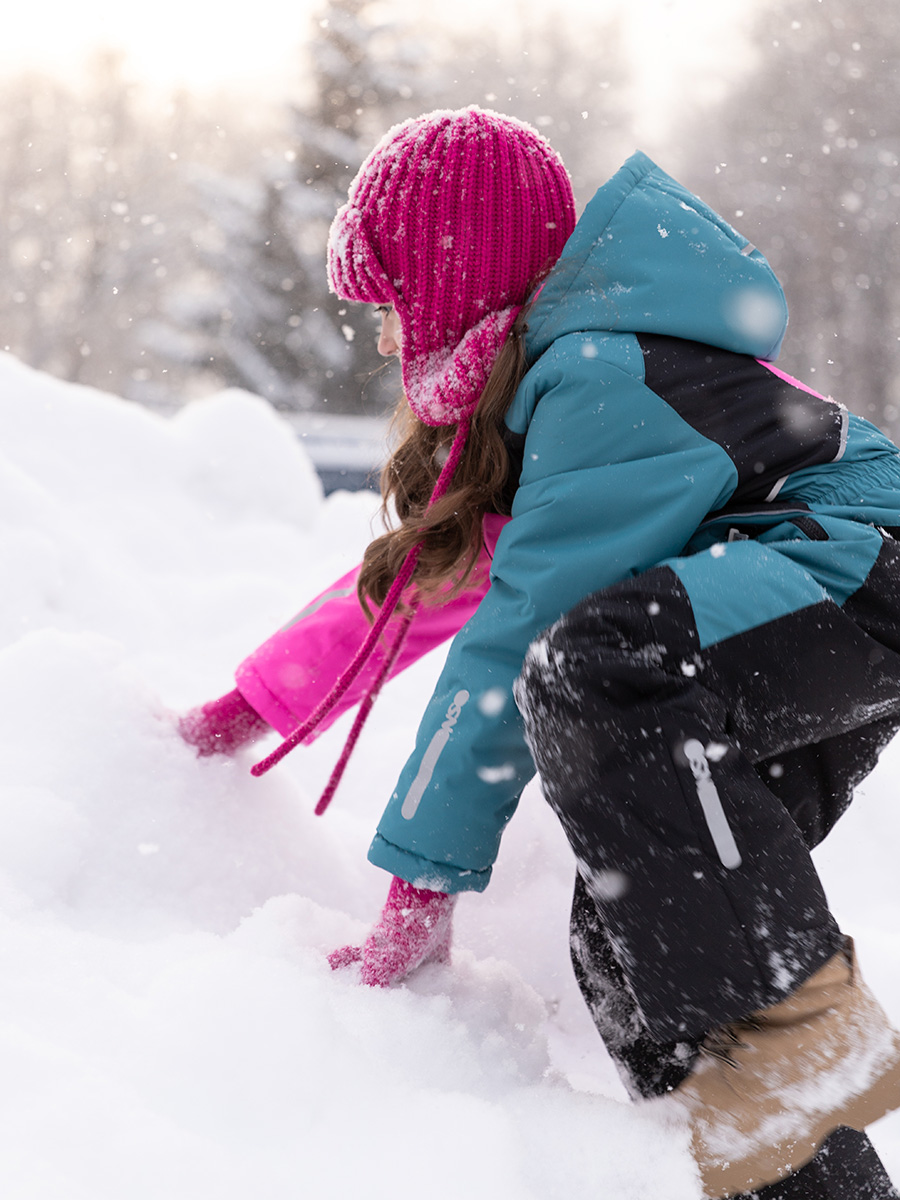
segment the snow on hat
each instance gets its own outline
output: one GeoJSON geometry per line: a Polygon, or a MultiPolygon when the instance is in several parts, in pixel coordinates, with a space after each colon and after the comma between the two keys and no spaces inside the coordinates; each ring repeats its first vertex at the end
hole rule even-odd
{"type": "Polygon", "coordinates": [[[515,119],[476,106],[454,111],[435,111],[391,128],[364,162],[350,188],[347,202],[337,213],[329,235],[328,266],[330,288],[343,299],[395,306],[401,325],[403,383],[412,410],[426,425],[450,425],[473,411],[502,344],[537,278],[556,261],[576,222],[570,179],[557,153],[535,129],[515,119]]]}

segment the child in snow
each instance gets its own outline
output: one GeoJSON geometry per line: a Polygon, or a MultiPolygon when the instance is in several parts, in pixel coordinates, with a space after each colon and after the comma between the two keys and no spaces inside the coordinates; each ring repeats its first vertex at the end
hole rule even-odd
{"type": "Polygon", "coordinates": [[[381,353],[401,357],[406,428],[382,478],[399,523],[370,545],[361,568],[339,581],[239,667],[236,691],[187,715],[182,731],[203,752],[231,752],[272,727],[289,739],[256,773],[356,703],[361,711],[323,807],[382,681],[455,633],[411,756],[378,827],[369,858],[394,876],[383,915],[364,944],[334,953],[333,967],[359,961],[364,983],[388,986],[423,963],[448,957],[455,895],[486,888],[502,831],[535,769],[578,863],[570,935],[577,978],[598,1028],[634,1097],[665,1096],[688,1115],[705,1195],[780,1199],[897,1197],[862,1129],[900,1103],[900,1041],[859,975],[852,948],[832,917],[808,852],[830,829],[900,723],[900,457],[879,430],[773,368],[787,322],[783,293],[764,257],[712,210],[639,153],[601,187],[577,224],[569,179],[556,153],[534,130],[508,117],[473,108],[427,115],[392,128],[363,165],[331,230],[327,267],[334,292],[382,311],[381,353]]]}

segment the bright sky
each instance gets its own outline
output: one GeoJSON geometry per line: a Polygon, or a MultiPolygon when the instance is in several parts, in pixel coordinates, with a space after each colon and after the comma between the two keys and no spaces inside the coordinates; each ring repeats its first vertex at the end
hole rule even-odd
{"type": "Polygon", "coordinates": [[[6,16],[0,47],[0,63],[5,71],[24,66],[47,67],[66,74],[76,69],[93,47],[110,46],[126,51],[129,69],[141,79],[167,87],[174,84],[203,89],[231,82],[242,89],[258,85],[270,86],[274,76],[287,75],[296,48],[308,37],[312,0],[252,0],[248,4],[230,5],[221,0],[152,0],[148,2],[120,0],[25,0],[6,16]]]}
{"type": "MultiPolygon", "coordinates": [[[[165,86],[176,84],[202,89],[226,85],[244,92],[286,90],[296,74],[297,48],[307,39],[312,14],[323,9],[320,0],[257,0],[234,6],[219,0],[74,0],[21,0],[5,15],[0,50],[0,68],[6,72],[29,64],[69,73],[93,45],[114,45],[126,50],[130,69],[140,78],[165,86]]],[[[696,82],[698,72],[719,71],[739,47],[739,18],[755,0],[733,0],[728,5],[705,0],[606,0],[630,22],[648,84],[674,77],[696,82]]],[[[431,18],[474,28],[486,17],[495,24],[501,12],[509,22],[527,21],[529,11],[546,12],[546,4],[536,0],[498,0],[486,7],[484,0],[454,0],[431,10],[431,18]]],[[[564,10],[568,19],[577,19],[578,12],[597,13],[604,0],[567,0],[564,10]]],[[[414,23],[418,0],[384,0],[385,13],[400,13],[414,23]]]]}

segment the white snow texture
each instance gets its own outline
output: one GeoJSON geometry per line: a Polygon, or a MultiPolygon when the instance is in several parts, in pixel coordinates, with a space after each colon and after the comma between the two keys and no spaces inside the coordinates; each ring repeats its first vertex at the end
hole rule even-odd
{"type": "MultiPolygon", "coordinates": [[[[325,953],[362,935],[380,910],[389,879],[364,861],[368,840],[405,757],[442,656],[434,655],[386,688],[327,817],[311,811],[345,736],[349,717],[259,781],[249,776],[252,752],[231,761],[199,760],[174,732],[174,713],[231,689],[236,663],[314,594],[359,559],[376,509],[372,495],[337,493],[326,500],[301,445],[264,402],[242,393],[225,392],[165,420],[115,398],[53,380],[0,356],[0,730],[0,1186],[4,1200],[269,1200],[467,1196],[467,1200],[659,1200],[697,1200],[699,1189],[682,1132],[628,1103],[576,992],[565,939],[573,861],[536,788],[525,793],[488,892],[459,902],[453,965],[425,968],[406,985],[385,992],[361,987],[355,967],[333,974],[325,953]]],[[[853,933],[870,983],[896,1019],[900,1017],[900,938],[894,878],[900,818],[894,799],[897,755],[891,751],[822,856],[825,877],[841,922],[853,933]]],[[[896,1177],[900,1175],[900,1120],[891,1116],[874,1129],[874,1139],[896,1177]]]]}

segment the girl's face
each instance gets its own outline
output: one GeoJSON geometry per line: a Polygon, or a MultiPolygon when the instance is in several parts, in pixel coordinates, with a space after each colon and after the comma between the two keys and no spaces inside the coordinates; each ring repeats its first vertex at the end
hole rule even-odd
{"type": "Polygon", "coordinates": [[[381,328],[377,346],[378,353],[386,357],[399,357],[401,352],[401,334],[400,321],[394,308],[390,305],[379,305],[375,310],[381,319],[381,328]]]}

